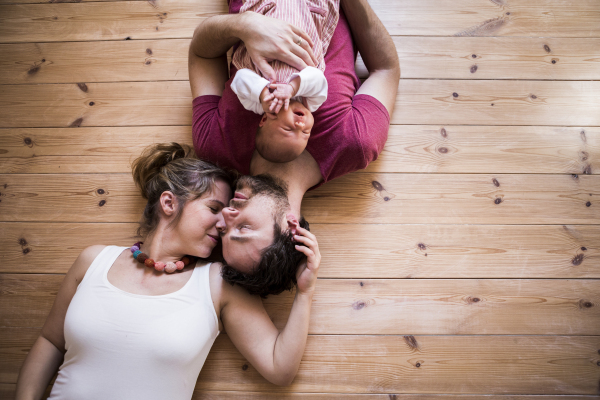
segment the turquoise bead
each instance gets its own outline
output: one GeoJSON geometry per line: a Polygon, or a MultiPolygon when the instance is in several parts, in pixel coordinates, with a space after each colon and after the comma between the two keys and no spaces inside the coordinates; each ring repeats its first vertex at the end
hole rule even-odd
{"type": "Polygon", "coordinates": [[[137,259],[138,255],[142,253],[140,250],[138,250],[133,253],[133,258],[137,259]]]}

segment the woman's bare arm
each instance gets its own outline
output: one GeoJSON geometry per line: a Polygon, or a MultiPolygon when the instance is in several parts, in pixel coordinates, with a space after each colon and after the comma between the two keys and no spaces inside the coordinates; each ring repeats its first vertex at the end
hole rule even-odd
{"type": "Polygon", "coordinates": [[[41,399],[51,379],[62,362],[65,349],[64,330],[64,320],[69,305],[79,285],[91,263],[105,246],[91,246],[82,251],[65,277],[49,315],[38,338],[26,358],[19,374],[16,390],[16,400],[35,399],[41,399]]]}
{"type": "Polygon", "coordinates": [[[307,230],[298,227],[298,233],[302,235],[297,241],[304,244],[297,249],[307,256],[307,263],[299,269],[297,291],[287,323],[281,332],[275,327],[264,309],[262,302],[258,296],[251,296],[244,290],[237,286],[228,288],[226,305],[221,310],[221,317],[228,335],[234,344],[242,354],[266,379],[275,384],[286,385],[291,383],[297,372],[305,348],[308,332],[311,305],[321,258],[316,237],[307,230]]]}

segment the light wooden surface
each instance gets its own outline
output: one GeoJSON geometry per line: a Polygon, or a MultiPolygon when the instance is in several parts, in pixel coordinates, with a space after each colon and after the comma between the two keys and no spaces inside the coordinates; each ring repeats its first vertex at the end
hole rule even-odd
{"type": "MultiPolygon", "coordinates": [[[[394,39],[402,65],[402,76],[406,79],[486,79],[581,80],[599,78],[600,38],[540,38],[536,39],[519,37],[422,37],[398,36],[394,39]]],[[[39,83],[62,83],[171,80],[187,80],[188,75],[187,66],[189,39],[129,40],[122,41],[25,43],[9,44],[0,44],[0,51],[3,56],[0,62],[0,83],[10,84],[39,83]]],[[[368,73],[360,56],[356,65],[361,77],[366,77],[368,73]]]]}
{"type": "MultiPolygon", "coordinates": [[[[512,173],[559,174],[597,174],[600,157],[600,130],[596,127],[518,126],[477,126],[391,125],[388,140],[381,156],[366,169],[370,172],[512,173]]],[[[192,145],[191,126],[136,126],[132,127],[83,127],[79,129],[65,128],[10,128],[0,129],[0,173],[94,173],[100,170],[104,173],[130,173],[131,163],[149,142],[176,141],[192,145]]]]}
{"type": "MultiPolygon", "coordinates": [[[[312,312],[308,345],[297,377],[290,387],[280,388],[267,383],[237,352],[225,334],[218,338],[199,379],[193,399],[257,399],[454,400],[580,400],[597,398],[600,369],[600,3],[596,0],[566,1],[544,0],[371,0],[372,5],[393,36],[401,62],[402,79],[386,147],[380,157],[366,169],[330,182],[307,196],[303,211],[319,239],[323,260],[312,312]]],[[[13,398],[17,373],[47,314],[63,276],[82,248],[96,243],[130,246],[143,203],[132,182],[129,165],[147,144],[172,140],[191,144],[191,96],[187,79],[187,47],[194,28],[204,18],[227,11],[225,0],[78,1],[0,0],[0,253],[0,398],[13,398]]],[[[264,305],[278,327],[285,323],[293,293],[268,298],[264,305]]],[[[367,73],[359,56],[356,68],[363,79],[367,73]]]]}

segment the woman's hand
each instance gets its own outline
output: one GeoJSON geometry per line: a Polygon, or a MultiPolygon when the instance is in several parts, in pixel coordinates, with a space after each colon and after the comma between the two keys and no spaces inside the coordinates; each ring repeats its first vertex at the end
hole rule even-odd
{"type": "Polygon", "coordinates": [[[304,245],[296,245],[296,249],[306,255],[307,259],[306,262],[301,264],[297,273],[297,286],[299,294],[313,294],[316,283],[318,271],[321,259],[320,253],[317,240],[314,234],[309,231],[298,226],[297,228],[297,233],[294,237],[295,241],[304,245]]]}
{"type": "Polygon", "coordinates": [[[316,59],[312,50],[313,43],[309,36],[301,29],[284,21],[251,12],[241,14],[242,27],[239,36],[244,43],[251,58],[262,73],[264,77],[272,82],[276,82],[276,75],[268,61],[277,60],[286,63],[300,71],[309,66],[316,66],[316,59]]]}

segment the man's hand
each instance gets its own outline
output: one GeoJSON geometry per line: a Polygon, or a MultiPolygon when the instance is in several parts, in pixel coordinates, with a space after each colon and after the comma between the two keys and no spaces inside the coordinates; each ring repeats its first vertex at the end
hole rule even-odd
{"type": "Polygon", "coordinates": [[[268,61],[278,60],[300,70],[310,66],[316,66],[317,61],[312,50],[313,43],[309,36],[301,29],[284,21],[251,12],[247,12],[240,15],[242,21],[239,37],[243,41],[252,60],[262,73],[264,77],[272,82],[276,82],[276,75],[268,61]]]}
{"type": "Polygon", "coordinates": [[[299,294],[308,294],[312,295],[316,284],[318,271],[320,265],[321,257],[316,236],[309,231],[298,226],[297,229],[297,233],[294,237],[295,241],[300,243],[303,245],[296,245],[296,249],[306,255],[307,259],[306,262],[302,263],[299,268],[297,274],[297,286],[299,294]]]}

